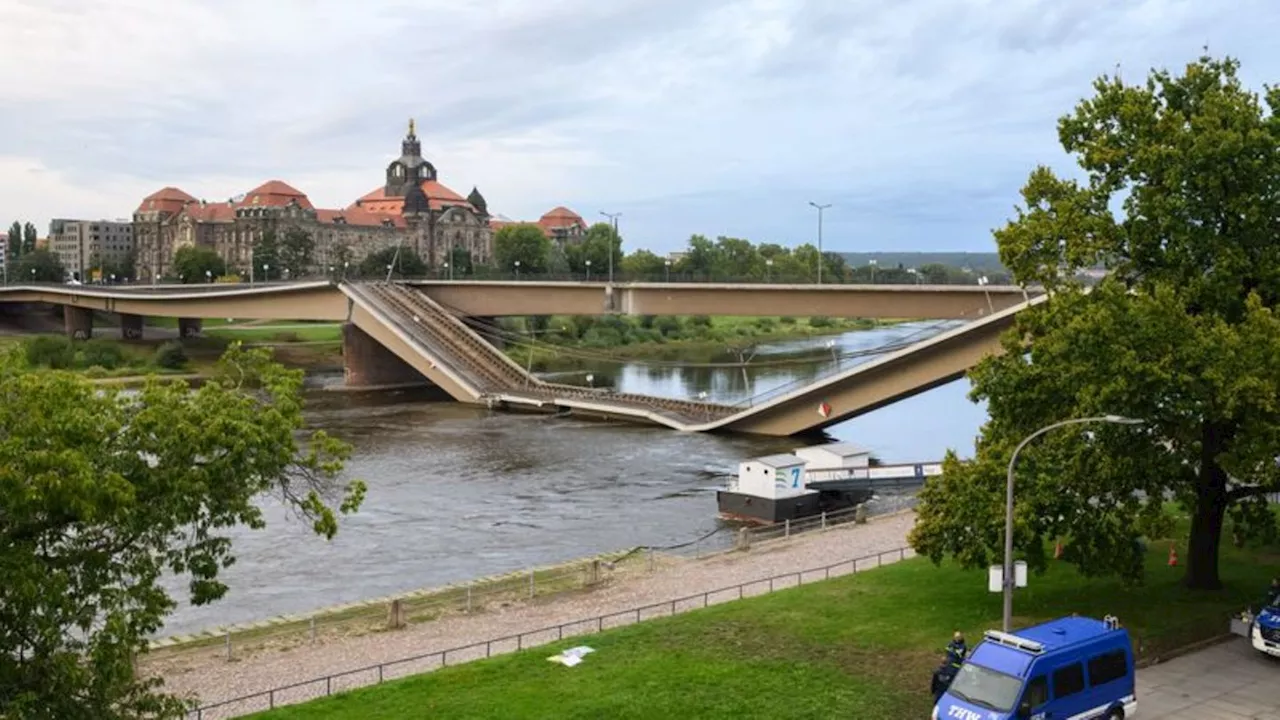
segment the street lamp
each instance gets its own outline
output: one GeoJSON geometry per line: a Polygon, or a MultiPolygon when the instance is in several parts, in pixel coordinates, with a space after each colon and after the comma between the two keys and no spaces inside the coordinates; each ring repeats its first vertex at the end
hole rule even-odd
{"type": "Polygon", "coordinates": [[[1002,628],[1004,632],[1010,632],[1012,616],[1012,597],[1014,585],[1013,546],[1014,473],[1016,461],[1021,450],[1034,439],[1047,432],[1061,427],[1079,424],[1101,422],[1128,425],[1136,425],[1145,424],[1144,420],[1108,414],[1107,415],[1070,419],[1053,423],[1039,429],[1027,436],[1015,447],[1007,469],[1003,572],[1001,580],[1003,595],[1003,615],[1002,628]]]}
{"type": "Polygon", "coordinates": [[[994,309],[989,292],[986,287],[989,283],[987,276],[980,276],[977,280],[979,286],[983,287],[990,313],[994,313],[994,309]]]}
{"type": "Polygon", "coordinates": [[[618,236],[618,219],[623,213],[609,213],[601,211],[601,215],[610,219],[613,232],[613,237],[610,238],[609,246],[608,265],[608,282],[612,285],[613,279],[613,262],[614,244],[618,236]]]}
{"type": "Polygon", "coordinates": [[[871,284],[875,285],[875,275],[878,264],[878,261],[874,259],[870,259],[869,263],[871,278],[871,284]]]}
{"type": "Polygon", "coordinates": [[[213,278],[211,270],[206,269],[205,273],[207,280],[207,282],[211,283],[213,282],[213,278]]]}
{"type": "Polygon", "coordinates": [[[586,280],[589,284],[590,281],[591,267],[591,261],[586,259],[585,263],[586,273],[586,280]]]}
{"type": "Polygon", "coordinates": [[[810,201],[808,204],[818,210],[818,233],[817,237],[818,249],[818,258],[817,281],[818,286],[822,284],[823,244],[823,216],[824,210],[831,207],[831,204],[820,204],[810,201]]]}
{"type": "Polygon", "coordinates": [[[448,278],[451,281],[453,278],[453,270],[450,262],[447,261],[442,264],[446,270],[448,278]]]}
{"type": "Polygon", "coordinates": [[[521,262],[518,260],[514,261],[514,266],[515,278],[518,282],[519,277],[519,273],[521,262]]]}
{"type": "Polygon", "coordinates": [[[774,263],[773,258],[769,258],[765,260],[766,268],[766,283],[771,282],[771,269],[774,263]]]}
{"type": "Polygon", "coordinates": [[[349,267],[349,261],[344,261],[343,266],[343,279],[345,282],[349,267]]]}
{"type": "Polygon", "coordinates": [[[270,282],[269,275],[269,271],[270,265],[265,263],[262,265],[263,271],[263,282],[270,282]]]}
{"type": "Polygon", "coordinates": [[[671,260],[667,258],[664,262],[666,277],[666,282],[670,283],[671,260]]]}

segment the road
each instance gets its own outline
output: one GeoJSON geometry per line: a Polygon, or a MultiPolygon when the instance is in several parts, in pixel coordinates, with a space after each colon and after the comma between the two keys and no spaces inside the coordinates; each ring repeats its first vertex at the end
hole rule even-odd
{"type": "Polygon", "coordinates": [[[1138,707],[1137,718],[1165,718],[1175,720],[1280,720],[1280,661],[1271,660],[1253,650],[1243,638],[1234,638],[1227,642],[1139,671],[1137,681],[1138,707]]]}

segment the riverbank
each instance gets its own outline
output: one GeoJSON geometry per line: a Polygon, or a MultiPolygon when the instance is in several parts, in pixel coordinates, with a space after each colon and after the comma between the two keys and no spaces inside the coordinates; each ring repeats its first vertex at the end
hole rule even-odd
{"type": "MultiPolygon", "coordinates": [[[[403,629],[345,636],[332,635],[288,649],[278,649],[227,662],[224,648],[215,645],[179,654],[152,653],[139,662],[146,673],[164,678],[169,691],[197,695],[207,704],[329,674],[415,655],[459,647],[591,617],[605,615],[681,597],[844,560],[896,550],[904,546],[906,535],[914,521],[914,513],[907,512],[873,519],[866,525],[845,525],[823,532],[755,544],[748,552],[728,552],[699,559],[669,557],[649,571],[625,573],[588,591],[573,592],[542,600],[512,602],[488,612],[446,615],[436,620],[409,625],[403,629]]],[[[262,706],[230,708],[240,714],[262,706]]]]}

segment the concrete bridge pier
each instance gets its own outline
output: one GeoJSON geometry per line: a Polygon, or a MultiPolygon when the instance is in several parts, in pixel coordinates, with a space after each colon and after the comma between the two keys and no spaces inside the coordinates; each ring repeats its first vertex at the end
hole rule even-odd
{"type": "Polygon", "coordinates": [[[427,378],[353,323],[343,325],[343,339],[344,383],[347,387],[364,388],[431,384],[427,378]]]}
{"type": "Polygon", "coordinates": [[[184,338],[198,337],[202,331],[202,319],[198,318],[178,318],[179,337],[184,338]]]}
{"type": "Polygon", "coordinates": [[[124,340],[141,340],[143,337],[144,318],[139,315],[127,314],[120,314],[121,335],[124,340]]]}
{"type": "Polygon", "coordinates": [[[87,340],[92,337],[93,325],[93,313],[91,309],[67,305],[63,307],[64,324],[67,335],[75,340],[87,340]]]}

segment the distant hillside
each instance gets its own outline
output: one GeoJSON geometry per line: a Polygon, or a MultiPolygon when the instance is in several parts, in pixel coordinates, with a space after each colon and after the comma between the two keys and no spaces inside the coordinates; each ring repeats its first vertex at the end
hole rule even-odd
{"type": "Polygon", "coordinates": [[[999,260],[997,253],[951,252],[845,252],[839,254],[852,266],[866,265],[874,259],[879,267],[896,267],[900,264],[907,268],[916,268],[930,264],[939,264],[959,268],[969,268],[975,271],[992,273],[1005,271],[999,260]]]}

